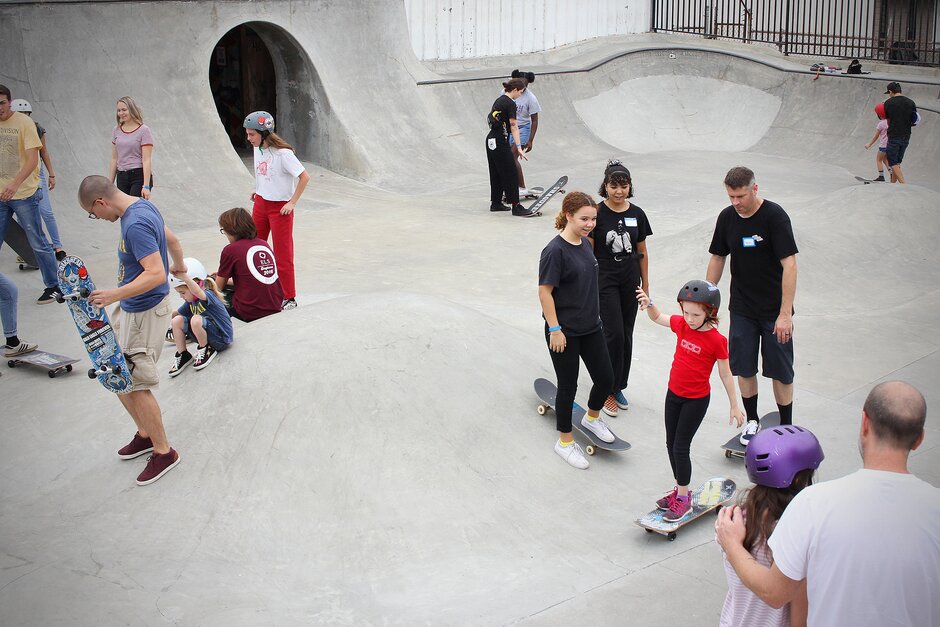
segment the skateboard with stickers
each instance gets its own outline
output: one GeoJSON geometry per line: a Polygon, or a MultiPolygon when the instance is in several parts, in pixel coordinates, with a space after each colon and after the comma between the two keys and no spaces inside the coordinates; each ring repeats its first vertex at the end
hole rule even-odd
{"type": "Polygon", "coordinates": [[[88,371],[89,378],[97,379],[104,388],[113,393],[122,394],[133,391],[133,386],[130,368],[120,347],[106,311],[92,304],[88,299],[95,286],[82,259],[76,256],[66,256],[58,265],[58,282],[61,293],[58,301],[66,303],[94,367],[88,371]]]}
{"type": "Polygon", "coordinates": [[[8,367],[12,368],[23,365],[29,365],[46,371],[50,378],[55,378],[60,374],[71,372],[73,369],[72,365],[79,360],[72,358],[36,349],[32,351],[8,359],[8,367]]]}
{"type": "MultiPolygon", "coordinates": [[[[615,441],[609,443],[602,440],[590,430],[582,426],[581,422],[586,413],[584,408],[575,403],[572,409],[572,426],[589,440],[590,444],[586,445],[584,450],[588,455],[593,456],[598,448],[611,451],[625,451],[631,449],[631,444],[614,435],[615,441]]],[[[539,415],[545,415],[549,409],[554,409],[556,404],[557,387],[549,380],[542,378],[537,378],[534,383],[535,392],[542,402],[536,408],[539,415]]]]}
{"type": "Polygon", "coordinates": [[[560,193],[565,194],[564,186],[568,183],[568,176],[562,176],[550,187],[541,193],[541,194],[528,208],[529,213],[532,215],[541,215],[541,210],[555,194],[560,193]]]}
{"type": "Polygon", "coordinates": [[[700,487],[691,492],[692,507],[686,515],[676,522],[669,522],[662,520],[667,511],[656,508],[634,522],[649,533],[656,533],[666,536],[669,541],[675,540],[678,530],[709,512],[714,511],[732,499],[736,491],[736,485],[733,480],[721,477],[713,477],[704,482],[700,487]]]}

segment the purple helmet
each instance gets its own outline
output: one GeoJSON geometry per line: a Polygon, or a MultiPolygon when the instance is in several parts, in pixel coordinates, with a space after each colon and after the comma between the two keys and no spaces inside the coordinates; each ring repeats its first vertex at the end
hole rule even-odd
{"type": "Polygon", "coordinates": [[[824,453],[815,435],[805,428],[792,425],[782,425],[762,430],[752,438],[747,447],[745,457],[745,464],[749,478],[755,484],[776,488],[789,488],[798,472],[808,469],[817,469],[824,458],[824,453]]]}

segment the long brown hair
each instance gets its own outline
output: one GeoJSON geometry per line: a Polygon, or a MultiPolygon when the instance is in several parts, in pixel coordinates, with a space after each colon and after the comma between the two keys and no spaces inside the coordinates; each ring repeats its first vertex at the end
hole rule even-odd
{"type": "Polygon", "coordinates": [[[262,146],[270,148],[288,149],[294,152],[294,148],[282,138],[274,132],[270,132],[262,141],[262,146]]]}
{"type": "Polygon", "coordinates": [[[815,469],[805,469],[796,474],[789,488],[775,488],[759,485],[755,485],[743,493],[739,501],[746,512],[746,533],[744,543],[744,548],[750,552],[754,546],[766,542],[787,506],[796,494],[813,483],[815,469]]]}

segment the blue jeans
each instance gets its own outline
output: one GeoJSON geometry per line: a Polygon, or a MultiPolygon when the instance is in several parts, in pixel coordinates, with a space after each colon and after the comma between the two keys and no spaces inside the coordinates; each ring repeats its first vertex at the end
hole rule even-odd
{"type": "Polygon", "coordinates": [[[17,335],[17,289],[14,283],[0,272],[0,321],[2,324],[3,333],[5,337],[11,337],[17,335]]]}
{"type": "Polygon", "coordinates": [[[45,286],[48,288],[57,287],[57,266],[52,247],[43,235],[39,207],[39,200],[42,193],[38,188],[33,195],[27,198],[16,200],[0,201],[0,242],[4,241],[10,220],[15,215],[18,222],[25,232],[30,245],[35,253],[45,286]]]}
{"type": "Polygon", "coordinates": [[[40,165],[40,190],[42,194],[39,204],[40,215],[51,240],[54,249],[59,249],[63,248],[56,220],[50,202],[46,171],[44,165],[40,165]]]}

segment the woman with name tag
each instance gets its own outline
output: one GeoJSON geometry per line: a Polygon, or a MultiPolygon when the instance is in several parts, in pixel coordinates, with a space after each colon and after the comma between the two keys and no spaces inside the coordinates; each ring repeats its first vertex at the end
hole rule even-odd
{"type": "Polygon", "coordinates": [[[628,408],[628,401],[622,391],[628,386],[633,349],[633,335],[637,312],[636,288],[640,287],[644,292],[649,293],[648,257],[646,239],[652,232],[646,215],[642,209],[628,200],[634,193],[630,171],[619,161],[610,160],[604,172],[604,179],[598,192],[605,200],[598,205],[597,225],[589,237],[598,262],[600,313],[614,377],[613,384],[602,410],[609,416],[616,417],[619,410],[628,408]]]}

